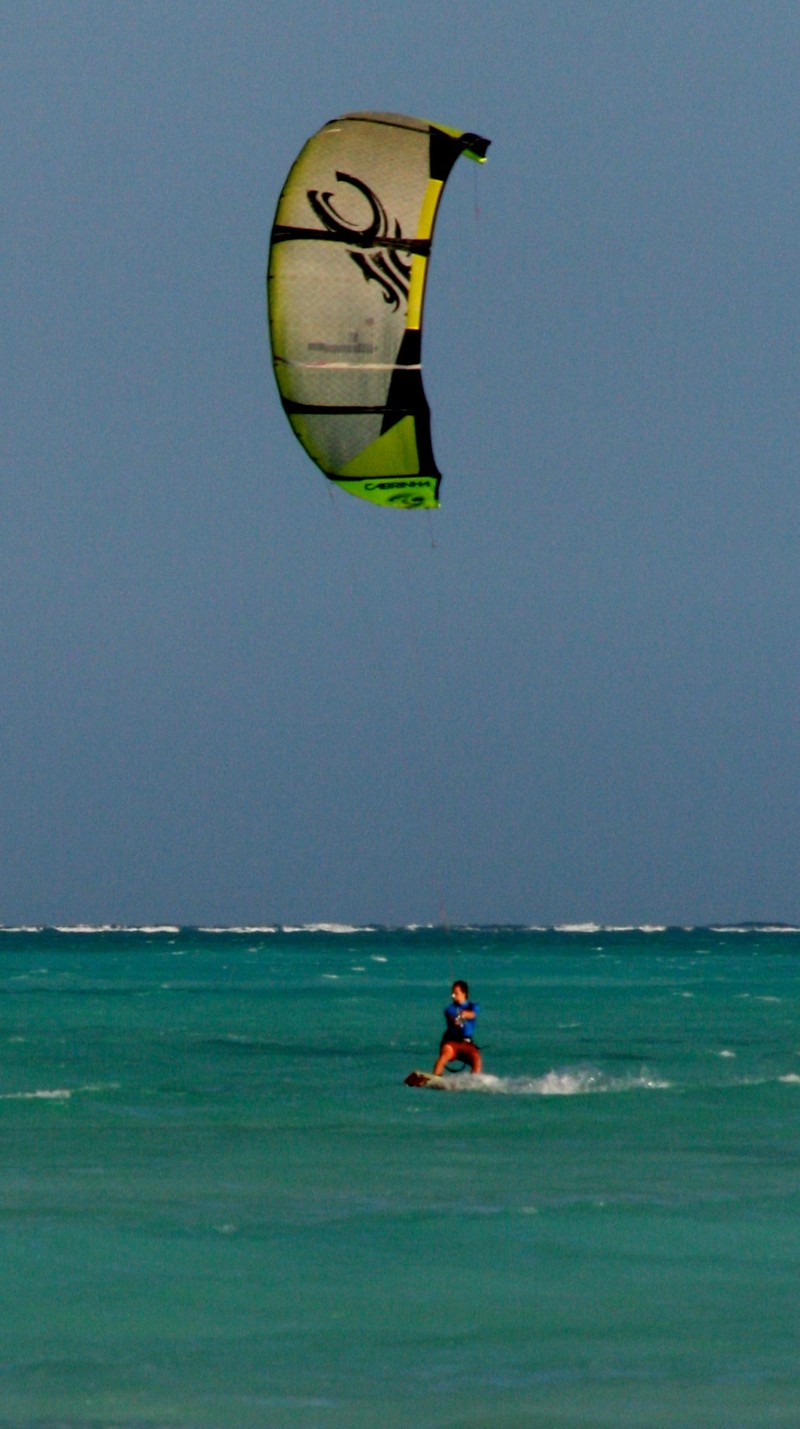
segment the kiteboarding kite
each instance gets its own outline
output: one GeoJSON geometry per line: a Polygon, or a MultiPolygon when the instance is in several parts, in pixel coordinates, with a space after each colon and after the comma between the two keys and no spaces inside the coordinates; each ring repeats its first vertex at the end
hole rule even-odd
{"type": "Polygon", "coordinates": [[[327,124],[310,138],[293,165],[280,197],[271,237],[267,285],[273,363],[284,409],[298,440],[327,477],[340,488],[377,505],[404,508],[437,508],[440,477],[431,445],[430,416],[421,377],[421,322],[428,261],[438,202],[451,168],[461,153],[483,163],[490,142],[484,138],[404,116],[369,112],[348,114],[327,124]]]}

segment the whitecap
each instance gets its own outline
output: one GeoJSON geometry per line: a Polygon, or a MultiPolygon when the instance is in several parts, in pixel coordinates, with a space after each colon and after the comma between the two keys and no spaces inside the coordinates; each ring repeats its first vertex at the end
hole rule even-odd
{"type": "Polygon", "coordinates": [[[800,932],[800,926],[779,924],[773,925],[757,924],[733,925],[712,925],[710,931],[722,934],[795,934],[800,932]]]}
{"type": "Polygon", "coordinates": [[[38,1089],[30,1092],[8,1092],[0,1093],[0,1100],[33,1100],[37,1099],[48,1100],[67,1100],[71,1098],[73,1092],[68,1089],[38,1089]]]}
{"type": "Polygon", "coordinates": [[[197,931],[206,934],[216,934],[220,935],[229,934],[259,935],[276,933],[278,929],[276,925],[241,925],[243,926],[233,925],[229,926],[199,926],[197,931]]]}
{"type": "Polygon", "coordinates": [[[129,934],[177,934],[182,930],[176,925],[126,925],[106,924],[102,925],[76,924],[74,925],[56,925],[53,931],[63,934],[74,935],[79,934],[83,935],[116,933],[129,934]]]}
{"type": "Polygon", "coordinates": [[[117,925],[93,925],[77,924],[75,925],[55,925],[53,931],[64,934],[88,934],[112,932],[118,931],[117,925]]]}
{"type": "Polygon", "coordinates": [[[346,924],[328,923],[307,924],[304,931],[313,932],[318,932],[337,935],[348,934],[355,934],[363,932],[371,932],[375,930],[369,926],[358,926],[346,924]]]}
{"type": "Polygon", "coordinates": [[[332,923],[309,923],[302,925],[283,925],[280,930],[284,933],[323,933],[332,935],[353,934],[376,931],[373,926],[358,926],[332,923]]]}
{"type": "Polygon", "coordinates": [[[579,923],[575,924],[567,924],[555,925],[554,931],[564,933],[569,933],[582,934],[591,933],[595,934],[601,931],[601,925],[594,923],[579,923]]]}

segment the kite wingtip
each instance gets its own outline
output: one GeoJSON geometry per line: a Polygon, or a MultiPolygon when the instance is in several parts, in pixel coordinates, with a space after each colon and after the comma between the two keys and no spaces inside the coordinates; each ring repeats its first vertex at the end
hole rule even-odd
{"type": "Polygon", "coordinates": [[[462,134],[461,139],[466,155],[480,163],[486,162],[487,152],[492,140],[470,132],[462,134]]]}

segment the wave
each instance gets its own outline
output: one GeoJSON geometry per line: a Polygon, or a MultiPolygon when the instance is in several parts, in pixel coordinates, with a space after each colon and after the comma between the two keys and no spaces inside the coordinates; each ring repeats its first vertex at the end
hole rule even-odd
{"type": "Polygon", "coordinates": [[[782,924],[742,924],[740,925],[711,925],[709,931],[719,934],[795,934],[800,933],[800,927],[794,925],[782,924]]]}
{"type": "Polygon", "coordinates": [[[254,926],[244,925],[240,926],[232,925],[230,926],[199,926],[196,931],[206,934],[242,934],[247,935],[274,934],[280,931],[278,925],[268,925],[254,926]]]}
{"type": "Polygon", "coordinates": [[[37,1099],[48,1100],[69,1100],[73,1094],[71,1089],[38,1089],[33,1091],[23,1092],[10,1092],[0,1093],[0,1100],[33,1100],[37,1099]]]}
{"type": "Polygon", "coordinates": [[[769,1087],[780,1084],[787,1085],[800,1085],[800,1072],[790,1072],[783,1074],[774,1073],[770,1074],[745,1076],[722,1082],[710,1082],[709,1085],[722,1090],[769,1087]]]}
{"type": "MultiPolygon", "coordinates": [[[[577,934],[622,933],[629,933],[633,932],[649,934],[659,934],[667,931],[667,925],[609,925],[590,922],[583,923],[554,925],[552,931],[560,933],[577,934]]],[[[547,929],[531,927],[528,931],[551,931],[547,929]]]]}
{"type": "Polygon", "coordinates": [[[655,1076],[644,1068],[638,1073],[623,1077],[612,1077],[593,1067],[553,1069],[540,1078],[512,1077],[499,1077],[488,1074],[451,1074],[445,1078],[446,1090],[456,1092],[525,1096],[568,1096],[626,1092],[640,1090],[667,1090],[673,1085],[668,1081],[655,1076]]]}
{"type": "Polygon", "coordinates": [[[76,924],[74,925],[55,925],[52,930],[57,933],[70,935],[75,934],[85,935],[98,934],[178,934],[182,931],[179,925],[139,925],[133,926],[110,924],[98,925],[76,924]]]}
{"type": "Polygon", "coordinates": [[[323,933],[333,935],[367,933],[376,931],[374,924],[358,926],[333,923],[309,923],[301,925],[288,925],[282,926],[280,931],[287,933],[323,933]]]}
{"type": "Polygon", "coordinates": [[[76,1094],[95,1093],[119,1089],[119,1083],[104,1083],[100,1084],[89,1084],[71,1088],[39,1089],[23,1091],[0,1092],[0,1101],[13,1100],[33,1100],[66,1101],[76,1094]]]}
{"type": "Polygon", "coordinates": [[[55,933],[65,935],[171,935],[199,933],[207,935],[244,935],[301,934],[347,935],[404,932],[414,934],[447,931],[466,934],[506,933],[557,934],[595,936],[600,934],[629,935],[655,935],[672,932],[725,935],[800,935],[800,925],[775,923],[750,923],[705,925],[631,924],[608,924],[594,921],[561,923],[553,925],[531,924],[458,924],[413,923],[402,925],[373,923],[361,925],[319,921],[299,924],[229,925],[213,925],[82,923],[52,925],[44,924],[0,925],[0,934],[46,935],[55,933]]]}

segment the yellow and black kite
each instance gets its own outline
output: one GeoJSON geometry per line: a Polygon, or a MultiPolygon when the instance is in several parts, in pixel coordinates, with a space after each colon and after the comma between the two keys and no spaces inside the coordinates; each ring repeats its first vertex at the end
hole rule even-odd
{"type": "Polygon", "coordinates": [[[421,320],[428,260],[438,201],[449,173],[460,153],[483,162],[489,140],[405,116],[355,112],[328,123],[309,140],[294,163],[280,197],[272,231],[267,282],[273,362],[284,409],[299,440],[327,477],[348,492],[379,505],[404,508],[436,508],[440,476],[432,451],[429,412],[421,377],[421,320]]]}

